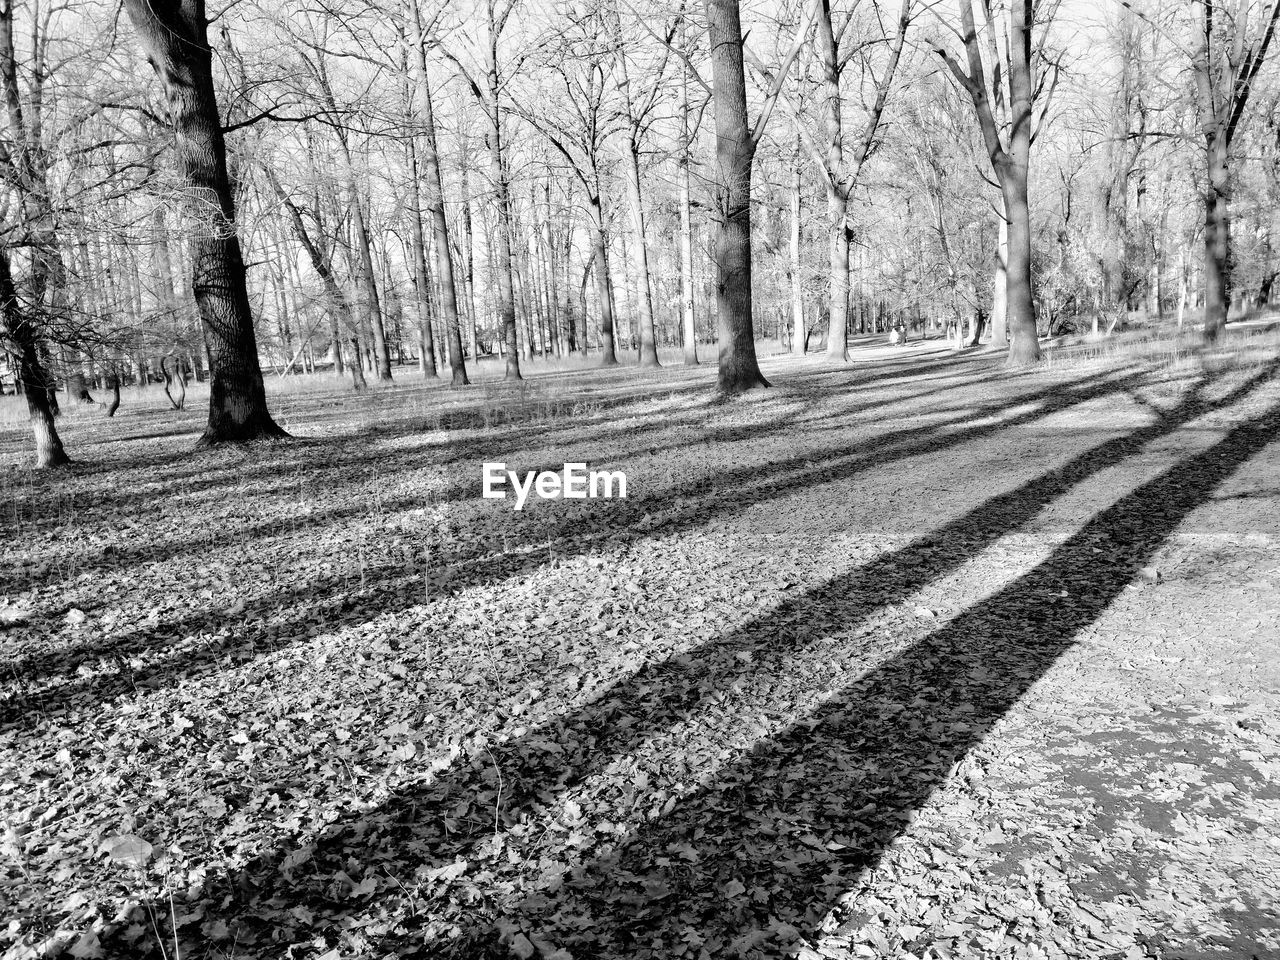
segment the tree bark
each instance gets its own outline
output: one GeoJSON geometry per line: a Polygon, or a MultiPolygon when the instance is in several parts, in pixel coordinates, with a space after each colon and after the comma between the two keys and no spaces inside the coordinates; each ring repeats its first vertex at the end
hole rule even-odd
{"type": "Polygon", "coordinates": [[[760,372],[755,352],[752,313],[751,204],[751,181],[755,144],[748,122],[741,22],[737,0],[704,0],[712,57],[717,143],[716,197],[719,221],[715,246],[717,326],[719,341],[718,387],[722,392],[732,394],[770,385],[760,372]]]}
{"type": "Polygon", "coordinates": [[[847,221],[848,198],[837,186],[828,191],[828,210],[830,237],[829,328],[827,350],[827,358],[839,362],[848,362],[847,338],[850,291],[850,270],[849,263],[851,240],[851,231],[847,221]]]}
{"type": "Polygon", "coordinates": [[[692,255],[693,246],[691,220],[690,173],[689,169],[691,132],[689,126],[688,74],[686,65],[682,70],[680,111],[681,131],[680,151],[677,160],[677,180],[679,215],[680,279],[683,333],[683,355],[685,365],[698,365],[696,342],[696,323],[693,262],[692,255]]]}
{"type": "Polygon", "coordinates": [[[639,329],[640,336],[638,365],[642,367],[660,367],[656,347],[656,336],[652,297],[652,281],[648,254],[646,230],[641,189],[639,158],[639,144],[630,138],[625,150],[624,163],[629,200],[638,288],[636,300],[639,311],[639,329]]]}
{"type": "Polygon", "coordinates": [[[1010,363],[1024,365],[1037,361],[1040,357],[1033,297],[1030,215],[1028,197],[1029,155],[1031,140],[1033,82],[1031,74],[1033,0],[1014,0],[1010,9],[1010,55],[1009,73],[1011,114],[1010,147],[1001,183],[1008,225],[1007,299],[1008,321],[1011,332],[1010,363]]]}
{"type": "Polygon", "coordinates": [[[421,118],[423,126],[421,156],[425,177],[424,184],[434,243],[437,276],[440,288],[440,304],[451,375],[452,386],[469,385],[461,341],[461,326],[448,225],[444,204],[443,182],[438,154],[433,95],[431,90],[418,0],[408,0],[412,8],[411,24],[418,71],[418,83],[421,96],[421,118]]]}
{"type": "Polygon", "coordinates": [[[1263,6],[1258,24],[1262,32],[1254,38],[1248,37],[1250,5],[1231,6],[1214,0],[1198,0],[1192,59],[1192,73],[1198,101],[1199,122],[1206,143],[1207,177],[1205,200],[1205,295],[1203,336],[1208,343],[1218,339],[1225,327],[1231,294],[1229,216],[1230,184],[1230,156],[1233,140],[1280,20],[1280,1],[1263,6]]]}
{"type": "Polygon", "coordinates": [[[602,350],[601,366],[612,366],[617,364],[613,312],[613,294],[609,274],[607,234],[599,194],[591,194],[588,199],[593,231],[594,268],[597,294],[600,306],[600,335],[602,350]]]}
{"type": "Polygon", "coordinates": [[[798,149],[795,154],[790,195],[790,261],[789,265],[790,281],[790,303],[792,330],[791,354],[802,357],[807,351],[807,333],[804,310],[801,258],[801,228],[803,176],[798,149]]]}
{"type": "Polygon", "coordinates": [[[111,399],[107,406],[105,413],[107,418],[113,417],[117,411],[120,405],[120,375],[118,370],[113,363],[112,369],[108,377],[108,385],[111,392],[111,399]]]}
{"type": "Polygon", "coordinates": [[[1204,199],[1204,269],[1205,277],[1204,336],[1210,343],[1220,336],[1226,325],[1230,295],[1230,227],[1228,214],[1230,191],[1228,156],[1228,144],[1219,131],[1211,130],[1206,137],[1208,161],[1208,173],[1204,199]]]}
{"type": "Polygon", "coordinates": [[[515,307],[512,206],[502,138],[502,113],[498,67],[498,35],[500,28],[495,22],[493,4],[489,3],[488,63],[486,72],[487,90],[481,104],[485,116],[490,178],[495,203],[496,223],[493,238],[495,260],[493,266],[497,283],[498,317],[505,346],[505,380],[521,380],[518,327],[515,307]]]}
{"type": "Polygon", "coordinates": [[[997,238],[996,261],[994,269],[992,295],[993,302],[991,318],[992,347],[1001,350],[1007,349],[1007,272],[1008,250],[1008,225],[1006,220],[1002,200],[997,228],[997,238]]]}
{"type": "MultiPolygon", "coordinates": [[[[983,63],[972,0],[959,0],[963,41],[968,63],[967,73],[941,47],[936,50],[970,97],[980,126],[986,151],[1001,189],[1003,221],[1007,224],[1007,254],[1004,259],[1005,281],[1005,321],[1012,334],[1009,362],[1017,366],[1032,363],[1040,358],[1032,291],[1031,262],[1031,237],[1028,198],[1029,153],[1033,135],[1032,125],[1033,101],[1036,91],[1032,75],[1032,32],[1034,20],[1033,0],[1012,0],[1008,9],[1007,61],[993,62],[990,67],[997,92],[996,110],[1000,108],[1000,68],[1007,69],[1010,96],[1007,123],[1007,143],[1002,140],[1002,130],[996,120],[987,87],[987,66],[983,63]]],[[[1002,346],[997,316],[993,325],[993,343],[998,349],[1002,346]]],[[[990,28],[995,26],[990,6],[983,7],[990,28]]]]}
{"type": "Polygon", "coordinates": [[[829,260],[828,312],[829,316],[827,358],[841,363],[848,361],[847,340],[849,293],[849,244],[850,229],[847,222],[848,194],[841,181],[844,175],[842,103],[839,84],[841,71],[833,29],[829,0],[821,0],[816,24],[815,43],[821,64],[826,125],[826,185],[828,206],[829,260]]]}
{"type": "Polygon", "coordinates": [[[124,0],[147,56],[162,84],[175,139],[177,166],[182,179],[190,186],[191,214],[199,219],[192,244],[193,288],[211,355],[212,376],[208,425],[199,443],[206,445],[288,436],[271,418],[267,405],[246,284],[245,268],[235,226],[233,201],[226,163],[226,151],[216,103],[204,0],[124,0]]]}
{"type": "Polygon", "coordinates": [[[21,392],[26,398],[35,447],[36,466],[40,468],[56,467],[70,462],[56,430],[55,415],[49,401],[52,380],[40,358],[34,329],[29,319],[22,314],[15,288],[8,251],[0,246],[0,322],[9,339],[18,347],[17,381],[21,384],[21,392]]]}
{"type": "Polygon", "coordinates": [[[464,294],[469,321],[469,333],[473,362],[478,364],[480,357],[478,330],[479,321],[474,290],[474,249],[468,173],[469,157],[464,157],[461,172],[461,199],[460,224],[461,228],[460,247],[460,258],[463,275],[464,294]]]}
{"type": "Polygon", "coordinates": [[[417,307],[419,338],[419,366],[424,378],[433,379],[437,377],[434,339],[431,325],[430,296],[430,279],[427,263],[424,233],[421,211],[421,200],[418,158],[414,137],[407,138],[406,148],[409,158],[412,202],[410,211],[415,295],[417,307]]]}

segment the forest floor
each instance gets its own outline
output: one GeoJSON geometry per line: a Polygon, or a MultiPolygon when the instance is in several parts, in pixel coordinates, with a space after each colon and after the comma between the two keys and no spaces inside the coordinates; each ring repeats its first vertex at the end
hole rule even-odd
{"type": "Polygon", "coordinates": [[[116,419],[69,413],[62,429],[75,467],[43,474],[13,465],[30,457],[20,421],[0,428],[0,520],[7,559],[0,571],[0,946],[8,957],[468,958],[941,957],[1251,958],[1280,954],[1280,360],[1274,338],[1214,351],[1062,349],[1032,371],[1011,372],[991,352],[859,345],[847,369],[781,357],[764,362],[775,389],[716,403],[713,368],[574,372],[464,391],[409,381],[367,394],[273,387],[276,415],[298,439],[268,446],[192,452],[204,416],[198,397],[180,414],[128,395],[116,419]],[[482,500],[481,461],[527,470],[575,461],[627,472],[627,500],[482,500]]]}

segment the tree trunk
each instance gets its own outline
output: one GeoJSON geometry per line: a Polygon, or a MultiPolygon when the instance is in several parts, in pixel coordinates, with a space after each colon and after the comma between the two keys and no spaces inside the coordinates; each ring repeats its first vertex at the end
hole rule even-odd
{"type": "Polygon", "coordinates": [[[558,268],[552,221],[551,186],[551,175],[549,170],[547,177],[543,184],[543,191],[545,215],[541,234],[542,292],[550,337],[552,354],[557,357],[564,355],[560,329],[558,268]]]}
{"type": "Polygon", "coordinates": [[[597,294],[600,306],[600,336],[602,348],[601,366],[612,366],[617,364],[614,328],[613,298],[609,275],[607,235],[599,195],[591,195],[588,199],[593,228],[594,254],[594,266],[597,294]]]}
{"type": "Polygon", "coordinates": [[[461,232],[460,243],[464,293],[469,321],[469,331],[473,362],[478,364],[480,356],[478,333],[478,318],[474,290],[474,260],[473,237],[468,175],[468,158],[464,157],[461,173],[461,187],[462,199],[460,215],[461,232]]]}
{"type": "Polygon", "coordinates": [[[367,381],[365,375],[361,348],[358,336],[351,336],[350,341],[353,353],[353,359],[349,366],[351,370],[353,381],[353,388],[357,393],[367,389],[367,381]]]}
{"type": "Polygon", "coordinates": [[[850,251],[850,229],[847,222],[848,199],[842,192],[839,185],[830,186],[828,193],[828,207],[830,238],[829,327],[827,350],[827,359],[839,362],[848,362],[847,338],[850,283],[849,255],[850,251]]]}
{"type": "Polygon", "coordinates": [[[491,37],[493,47],[488,72],[488,102],[483,105],[488,127],[487,132],[490,174],[496,209],[496,227],[494,232],[495,258],[494,268],[497,282],[498,314],[506,349],[504,380],[520,380],[519,342],[514,294],[514,262],[511,242],[513,227],[510,191],[503,153],[499,80],[496,63],[496,37],[491,37]]]}
{"type": "Polygon", "coordinates": [[[1017,366],[1036,362],[1040,357],[1033,298],[1030,214],[1028,198],[1028,182],[1033,88],[1030,63],[1031,55],[1032,0],[1015,0],[1010,7],[1010,60],[1009,71],[1011,119],[1008,157],[1000,178],[1008,223],[1007,296],[1008,323],[1012,337],[1009,361],[1017,366]]]}
{"type": "Polygon", "coordinates": [[[624,163],[631,214],[635,260],[638,277],[637,305],[639,309],[639,367],[655,367],[660,366],[656,348],[656,337],[652,298],[652,282],[648,256],[646,231],[641,190],[639,159],[639,144],[631,138],[625,151],[624,163]]]}
{"type": "Polygon", "coordinates": [[[1203,336],[1206,341],[1213,342],[1220,336],[1226,325],[1230,292],[1230,241],[1228,211],[1230,187],[1228,161],[1228,147],[1225,137],[1212,131],[1207,137],[1208,173],[1205,197],[1204,239],[1205,287],[1204,318],[1203,336]]]}
{"type": "Polygon", "coordinates": [[[698,365],[696,342],[696,325],[692,242],[689,154],[690,141],[687,67],[682,73],[681,92],[681,132],[680,151],[677,161],[677,181],[679,214],[680,280],[683,332],[683,352],[685,365],[698,365]]]}
{"type": "Polygon", "coordinates": [[[419,360],[420,370],[424,378],[433,380],[437,376],[433,333],[431,326],[430,293],[430,279],[427,265],[421,207],[420,183],[417,150],[413,137],[407,139],[410,170],[411,208],[409,212],[411,221],[412,255],[414,270],[414,284],[417,306],[419,341],[419,360]]]}
{"type": "Polygon", "coordinates": [[[1007,321],[1012,339],[1010,347],[1010,363],[1017,365],[1033,363],[1040,358],[1031,282],[1031,236],[1025,167],[1020,178],[1016,173],[1009,177],[1010,185],[1004,202],[1009,215],[1008,233],[1007,290],[1007,321]]]}
{"type": "Polygon", "coordinates": [[[353,217],[353,229],[358,258],[358,270],[365,293],[361,301],[365,324],[371,335],[373,347],[373,358],[372,367],[378,379],[388,381],[392,379],[389,351],[386,338],[383,314],[374,274],[370,238],[362,207],[362,200],[353,176],[349,185],[351,190],[353,217]]]}
{"type": "Polygon", "coordinates": [[[716,186],[719,222],[715,246],[717,326],[719,341],[719,390],[731,394],[769,385],[760,372],[755,352],[752,316],[751,205],[751,178],[755,147],[748,121],[741,24],[737,0],[704,0],[712,55],[717,150],[716,186]]]}
{"type": "Polygon", "coordinates": [[[165,92],[169,121],[175,132],[175,151],[179,173],[191,189],[190,214],[204,218],[192,233],[193,288],[211,355],[212,378],[208,425],[200,441],[202,445],[288,436],[269,415],[246,284],[245,268],[235,227],[233,200],[226,164],[226,151],[216,103],[204,0],[126,0],[126,8],[165,92]]]}
{"type": "Polygon", "coordinates": [[[1003,199],[999,213],[997,249],[993,280],[993,303],[991,317],[992,345],[995,349],[1006,350],[1008,337],[1007,326],[1007,297],[1008,230],[1003,199]]]}
{"type": "Polygon", "coordinates": [[[585,311],[582,315],[584,321],[583,342],[579,343],[573,305],[572,292],[573,284],[570,277],[570,267],[574,245],[574,228],[571,222],[564,231],[564,245],[561,251],[562,273],[562,295],[561,308],[565,317],[566,331],[566,347],[570,355],[580,350],[585,353],[585,311]]]}
{"type": "Polygon", "coordinates": [[[28,319],[22,315],[12,276],[8,251],[0,246],[0,322],[8,336],[18,347],[16,381],[21,384],[21,393],[25,395],[35,444],[36,466],[42,468],[59,466],[71,462],[64,450],[56,429],[54,412],[49,403],[50,387],[53,382],[40,358],[34,330],[28,319]]]}
{"type": "Polygon", "coordinates": [[[107,418],[113,417],[120,405],[120,377],[118,369],[113,365],[110,373],[108,376],[108,384],[112,396],[105,412],[107,418]]]}
{"type": "Polygon", "coordinates": [[[790,281],[790,305],[792,329],[791,354],[798,356],[805,355],[807,346],[806,327],[805,323],[801,259],[801,228],[803,173],[801,167],[798,147],[795,154],[790,195],[790,261],[789,265],[790,281]]]}
{"type": "MultiPolygon", "coordinates": [[[[306,252],[314,270],[320,278],[330,302],[331,337],[336,371],[340,377],[343,373],[343,361],[341,347],[341,333],[344,326],[349,330],[354,328],[354,320],[349,302],[336,281],[327,255],[312,241],[299,210],[268,169],[267,178],[289,215],[295,236],[306,252]]],[[[361,390],[366,386],[357,339],[352,337],[351,341],[355,348],[351,365],[354,389],[361,390]]]]}

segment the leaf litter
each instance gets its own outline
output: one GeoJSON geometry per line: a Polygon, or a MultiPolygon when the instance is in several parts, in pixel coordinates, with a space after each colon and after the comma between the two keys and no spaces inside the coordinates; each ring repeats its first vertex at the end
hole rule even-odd
{"type": "MultiPolygon", "coordinates": [[[[1069,404],[1106,394],[1107,369],[1006,375],[979,358],[947,366],[946,406],[912,401],[932,385],[914,371],[859,386],[858,374],[811,374],[753,401],[711,407],[682,392],[698,375],[664,375],[616,401],[625,415],[434,431],[393,403],[380,403],[375,428],[340,426],[364,398],[292,411],[296,431],[330,437],[261,453],[183,453],[180,441],[111,443],[112,462],[58,479],[35,477],[17,493],[13,534],[33,546],[1,585],[3,832],[5,956],[148,956],[176,942],[183,956],[734,957],[1168,957],[1280,949],[1275,871],[1280,735],[1276,720],[1277,522],[1244,496],[1276,472],[1274,443],[1214,490],[1048,669],[1022,666],[1000,639],[952,654],[929,643],[969,630],[971,612],[1036,570],[1093,515],[1178,462],[1193,447],[1157,440],[1082,474],[1075,461],[1149,421],[1136,414],[1111,426],[1069,404]],[[528,467],[579,459],[624,467],[634,492],[628,502],[532,503],[523,516],[478,497],[480,459],[528,467]],[[1070,487],[1065,501],[974,509],[1045,474],[1070,487]],[[1009,682],[1018,695],[994,718],[965,707],[1009,682]]],[[[1083,598],[1045,586],[1022,623],[1047,637],[1083,598]]],[[[1277,391],[1267,383],[1225,412],[1205,414],[1220,431],[1263,412],[1277,391]]],[[[1171,410],[1194,386],[1156,369],[1138,385],[1171,410]]],[[[1123,548],[1093,547],[1103,576],[1123,548]]],[[[125,418],[97,429],[140,432],[125,418]]]]}

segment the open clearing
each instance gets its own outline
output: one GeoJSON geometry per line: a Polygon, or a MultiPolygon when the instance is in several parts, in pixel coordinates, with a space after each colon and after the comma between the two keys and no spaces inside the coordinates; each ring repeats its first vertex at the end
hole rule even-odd
{"type": "Polygon", "coordinates": [[[1016,373],[991,353],[861,347],[845,370],[779,357],[761,365],[776,388],[725,404],[712,400],[713,367],[543,375],[519,391],[402,384],[359,397],[340,390],[276,394],[272,408],[296,442],[192,453],[205,413],[197,396],[181,414],[126,401],[114,421],[71,415],[59,429],[78,464],[64,473],[27,471],[23,423],[0,433],[4,532],[0,802],[6,822],[0,900],[6,956],[355,957],[971,957],[1244,958],[1280,952],[1280,387],[1274,350],[1177,357],[1157,352],[1062,358],[1016,373]],[[628,500],[481,500],[482,460],[523,471],[575,461],[627,472],[628,500]],[[121,834],[152,845],[138,869],[101,850],[121,834]]]}

